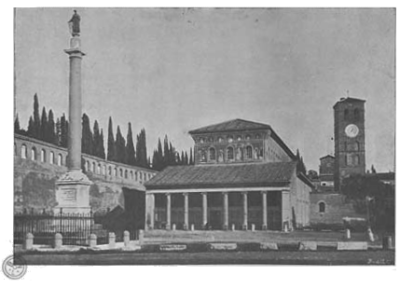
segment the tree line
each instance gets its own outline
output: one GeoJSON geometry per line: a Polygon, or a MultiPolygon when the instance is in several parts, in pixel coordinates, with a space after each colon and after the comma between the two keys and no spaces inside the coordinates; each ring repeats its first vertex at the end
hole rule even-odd
{"type": "MultiPolygon", "coordinates": [[[[158,148],[154,150],[152,161],[147,155],[146,132],[144,127],[136,137],[136,142],[134,142],[131,123],[128,123],[128,131],[125,139],[118,124],[116,133],[114,138],[112,117],[109,117],[107,144],[107,153],[105,153],[104,137],[103,130],[99,126],[97,120],[94,120],[93,131],[90,124],[90,118],[85,112],[82,117],[82,152],[91,155],[108,160],[135,166],[154,169],[159,171],[170,165],[185,165],[194,164],[193,153],[191,148],[189,157],[186,151],[179,153],[165,135],[163,149],[160,139],[158,139],[158,148]]],[[[39,102],[37,94],[34,94],[33,114],[29,119],[27,130],[21,128],[17,114],[14,124],[14,131],[18,134],[27,136],[53,144],[64,148],[68,148],[68,121],[65,114],[55,120],[54,113],[50,108],[48,114],[45,107],[42,108],[42,114],[39,113],[39,102]]]]}

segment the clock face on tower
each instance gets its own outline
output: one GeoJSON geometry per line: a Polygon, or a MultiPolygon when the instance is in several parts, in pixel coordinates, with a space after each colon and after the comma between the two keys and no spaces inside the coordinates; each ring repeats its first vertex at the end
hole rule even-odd
{"type": "Polygon", "coordinates": [[[350,124],[346,126],[345,131],[346,135],[351,138],[355,137],[357,136],[359,132],[359,128],[354,124],[350,124]]]}

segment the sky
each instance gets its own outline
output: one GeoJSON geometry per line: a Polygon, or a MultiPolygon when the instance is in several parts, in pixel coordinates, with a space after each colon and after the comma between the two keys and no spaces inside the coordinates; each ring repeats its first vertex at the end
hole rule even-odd
{"type": "MultiPolygon", "coordinates": [[[[187,131],[200,127],[238,118],[269,124],[295,153],[298,148],[308,169],[318,170],[319,158],[333,152],[333,106],[340,98],[349,96],[366,100],[366,152],[367,170],[373,164],[378,172],[394,171],[395,87],[395,9],[234,9],[78,8],[81,19],[81,33],[82,49],[86,54],[82,63],[83,112],[89,115],[92,127],[95,119],[107,136],[108,118],[112,116],[114,128],[119,124],[124,137],[127,133],[128,121],[132,123],[133,134],[138,134],[141,128],[146,128],[148,155],[156,148],[157,140],[167,134],[169,139],[178,150],[188,150],[194,143],[187,131]]],[[[57,118],[68,111],[68,84],[69,60],[64,51],[69,45],[70,36],[67,23],[71,17],[73,8],[19,8],[16,12],[15,31],[15,103],[21,126],[26,128],[29,117],[33,112],[33,94],[38,93],[40,108],[52,109],[57,118]]]]}

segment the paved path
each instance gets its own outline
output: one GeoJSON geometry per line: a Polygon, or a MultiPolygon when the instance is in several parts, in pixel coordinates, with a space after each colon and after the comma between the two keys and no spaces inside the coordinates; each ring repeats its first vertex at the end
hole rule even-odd
{"type": "Polygon", "coordinates": [[[187,252],[166,252],[148,253],[138,252],[83,254],[25,254],[23,256],[29,265],[152,265],[175,264],[195,264],[199,265],[210,264],[262,264],[311,265],[394,265],[394,251],[290,251],[269,251],[267,252],[199,252],[195,253],[187,252]]]}

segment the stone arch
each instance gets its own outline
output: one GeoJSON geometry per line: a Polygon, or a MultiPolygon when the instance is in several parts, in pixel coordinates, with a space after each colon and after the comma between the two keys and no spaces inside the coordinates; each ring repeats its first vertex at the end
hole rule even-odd
{"type": "Polygon", "coordinates": [[[124,175],[126,180],[128,177],[128,169],[127,171],[126,168],[124,174],[126,175],[124,175]]]}
{"type": "Polygon", "coordinates": [[[45,149],[41,149],[41,162],[46,163],[46,159],[47,161],[46,157],[46,153],[45,149]]]}
{"type": "Polygon", "coordinates": [[[122,179],[123,177],[123,170],[121,167],[119,170],[119,175],[122,179]]]}
{"type": "Polygon", "coordinates": [[[114,167],[114,176],[117,177],[118,176],[117,169],[118,168],[114,167]]]}
{"type": "Polygon", "coordinates": [[[112,176],[112,170],[111,166],[108,166],[108,175],[111,176],[112,176]]]}
{"type": "Polygon", "coordinates": [[[36,147],[33,146],[31,149],[31,160],[36,161],[37,159],[37,152],[36,147]]]}
{"type": "Polygon", "coordinates": [[[97,173],[96,170],[96,162],[93,161],[92,164],[92,169],[93,173],[97,174],[95,173],[97,173]]]}
{"type": "Polygon", "coordinates": [[[63,164],[63,157],[61,153],[59,153],[57,159],[57,164],[58,166],[62,166],[63,164]]]}
{"type": "Polygon", "coordinates": [[[132,170],[130,172],[130,178],[133,179],[134,179],[134,174],[132,170]]]}
{"type": "Polygon", "coordinates": [[[21,147],[21,158],[23,159],[27,159],[27,147],[24,143],[21,147]]]}
{"type": "Polygon", "coordinates": [[[138,181],[138,173],[139,172],[135,171],[135,181],[138,181]]]}
{"type": "Polygon", "coordinates": [[[229,161],[233,161],[234,159],[234,148],[232,146],[228,146],[227,149],[227,160],[229,161]]]}
{"type": "Polygon", "coordinates": [[[55,162],[55,155],[53,151],[50,151],[49,159],[49,163],[52,164],[56,163],[55,162]]]}

